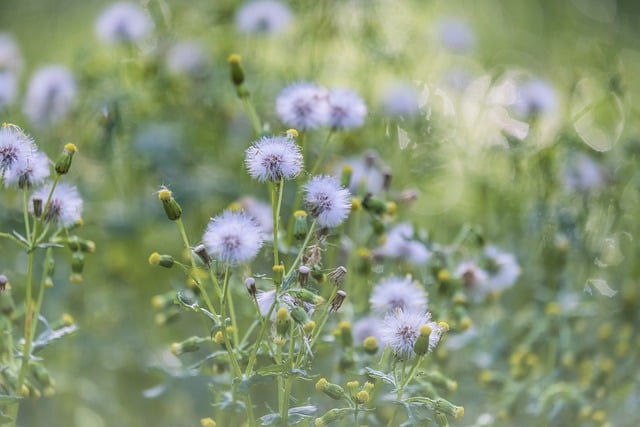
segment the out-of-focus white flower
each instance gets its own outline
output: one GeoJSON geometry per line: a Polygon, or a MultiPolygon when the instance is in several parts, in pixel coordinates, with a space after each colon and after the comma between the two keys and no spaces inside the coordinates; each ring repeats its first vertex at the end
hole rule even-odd
{"type": "Polygon", "coordinates": [[[518,97],[513,107],[517,114],[522,117],[530,117],[546,113],[553,112],[557,103],[556,93],[553,87],[546,81],[535,79],[527,82],[521,85],[518,91],[518,97]]]}
{"type": "Polygon", "coordinates": [[[381,342],[381,333],[382,319],[374,316],[366,316],[358,319],[353,325],[352,329],[354,340],[358,345],[361,345],[363,341],[367,338],[371,336],[375,337],[378,342],[381,342]]]}
{"type": "Polygon", "coordinates": [[[363,125],[367,112],[367,108],[364,102],[357,93],[348,89],[332,89],[329,93],[328,103],[329,105],[329,114],[328,125],[335,129],[349,129],[359,127],[363,125]]]}
{"type": "Polygon", "coordinates": [[[153,22],[145,10],[136,4],[125,2],[121,2],[110,5],[102,12],[98,18],[95,25],[95,30],[98,38],[106,44],[131,43],[139,41],[149,34],[153,27],[153,22]]]}
{"type": "Polygon", "coordinates": [[[266,240],[272,239],[273,227],[273,214],[271,205],[267,203],[250,196],[246,196],[241,198],[238,202],[246,214],[252,217],[260,227],[266,240]]]}
{"type": "Polygon", "coordinates": [[[34,125],[45,127],[54,124],[63,119],[67,114],[71,108],[75,100],[76,92],[76,85],[75,80],[70,70],[65,67],[57,65],[51,65],[39,69],[33,76],[29,84],[24,104],[24,113],[34,125]]]}
{"type": "Polygon", "coordinates": [[[330,111],[328,101],[328,94],[327,90],[313,83],[303,82],[301,83],[296,83],[285,88],[276,99],[276,111],[279,117],[284,124],[301,130],[314,129],[327,125],[330,111]]]}
{"type": "Polygon", "coordinates": [[[282,179],[289,180],[295,178],[301,171],[303,164],[303,158],[300,148],[291,138],[282,136],[275,136],[271,137],[263,137],[246,150],[245,164],[251,177],[259,181],[263,182],[267,181],[278,182],[282,179]]]}
{"type": "Polygon", "coordinates": [[[398,81],[390,84],[385,88],[381,101],[384,111],[391,116],[406,117],[410,117],[417,114],[419,110],[419,91],[415,86],[407,82],[402,82],[398,81]]]}
{"type": "Polygon", "coordinates": [[[209,253],[220,261],[232,265],[236,265],[250,260],[255,257],[261,248],[264,240],[262,234],[262,230],[253,218],[242,212],[225,211],[220,215],[211,219],[203,236],[203,242],[209,253]]]}
{"type": "MultiPolygon", "coordinates": [[[[54,222],[58,222],[66,228],[80,222],[83,208],[83,201],[76,187],[70,185],[63,182],[56,185],[48,207],[44,214],[45,220],[54,222]]],[[[48,183],[34,191],[30,199],[29,207],[33,210],[33,200],[38,199],[42,202],[42,206],[44,207],[52,188],[52,183],[48,183]]]]}
{"type": "Polygon", "coordinates": [[[425,325],[431,327],[431,333],[429,336],[429,351],[433,351],[439,342],[444,331],[442,327],[436,323],[431,321],[431,313],[397,310],[393,313],[389,314],[384,318],[381,333],[382,342],[391,348],[395,356],[402,360],[412,359],[416,354],[414,350],[414,346],[420,334],[420,328],[425,325]]]}
{"type": "Polygon", "coordinates": [[[12,104],[16,98],[18,86],[18,80],[15,74],[7,71],[0,71],[0,110],[12,104]]]}
{"type": "Polygon", "coordinates": [[[341,224],[347,217],[351,208],[350,194],[348,190],[342,187],[336,178],[324,175],[313,176],[305,186],[305,196],[304,200],[308,207],[310,215],[317,220],[319,225],[323,227],[335,227],[341,224]]]}
{"type": "Polygon", "coordinates": [[[466,261],[459,264],[454,273],[454,276],[462,281],[465,291],[472,296],[475,301],[481,301],[487,294],[490,290],[488,283],[489,279],[489,274],[478,266],[474,261],[466,261]]]}
{"type": "Polygon", "coordinates": [[[17,78],[21,73],[23,69],[23,59],[19,48],[13,37],[7,34],[0,33],[0,73],[7,72],[13,75],[17,78]]]}
{"type": "Polygon", "coordinates": [[[488,283],[491,292],[499,292],[514,285],[521,273],[521,269],[515,257],[512,253],[505,252],[494,246],[487,246],[484,251],[487,266],[486,270],[489,274],[488,283]]]}
{"type": "Polygon", "coordinates": [[[423,243],[414,239],[414,229],[412,225],[408,223],[399,223],[387,233],[385,243],[374,251],[374,255],[405,261],[417,266],[425,264],[431,256],[431,253],[423,243]]]}
{"type": "Polygon", "coordinates": [[[208,65],[208,59],[203,45],[197,41],[189,40],[191,41],[181,41],[172,46],[167,53],[166,60],[166,66],[169,72],[176,75],[187,75],[193,78],[197,78],[201,77],[206,73],[208,65]]]}
{"type": "Polygon", "coordinates": [[[454,17],[443,19],[437,23],[437,30],[438,38],[443,47],[452,52],[457,53],[464,53],[470,51],[475,47],[476,39],[475,33],[469,25],[464,21],[458,18],[454,17]]]}
{"type": "Polygon", "coordinates": [[[279,1],[273,0],[254,0],[246,3],[237,11],[235,21],[237,29],[241,32],[246,33],[277,34],[287,29],[293,19],[292,13],[288,6],[279,1]]]}
{"type": "Polygon", "coordinates": [[[51,164],[49,159],[43,152],[34,149],[29,155],[22,158],[11,168],[5,173],[5,185],[10,186],[16,186],[20,188],[30,188],[34,186],[42,184],[50,174],[51,170],[51,164]]]}
{"type": "Polygon", "coordinates": [[[382,314],[393,312],[399,309],[404,311],[419,312],[426,312],[428,300],[426,293],[422,287],[409,276],[404,277],[391,277],[380,281],[373,289],[370,299],[371,308],[376,312],[382,314]]]}
{"type": "Polygon", "coordinates": [[[574,192],[584,193],[595,190],[603,186],[606,180],[602,166],[591,157],[583,153],[572,153],[568,158],[562,173],[564,186],[567,191],[574,192]]]}
{"type": "Polygon", "coordinates": [[[3,124],[0,128],[0,176],[5,176],[11,173],[12,168],[17,167],[30,156],[36,149],[33,139],[24,133],[18,126],[9,124],[3,124]]]}

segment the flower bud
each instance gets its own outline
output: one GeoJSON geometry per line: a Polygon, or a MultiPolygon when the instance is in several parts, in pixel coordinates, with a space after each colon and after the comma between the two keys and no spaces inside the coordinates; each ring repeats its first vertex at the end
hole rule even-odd
{"type": "Polygon", "coordinates": [[[434,401],[434,410],[452,416],[456,419],[461,418],[464,414],[464,408],[461,406],[457,406],[446,400],[447,399],[439,398],[434,401]]]}
{"type": "Polygon", "coordinates": [[[297,130],[292,128],[293,129],[288,129],[286,132],[286,136],[291,139],[294,139],[298,137],[299,135],[298,131],[297,130]]]}
{"type": "Polygon", "coordinates": [[[148,262],[152,265],[158,265],[167,268],[171,268],[174,264],[174,258],[170,255],[162,255],[154,251],[149,257],[148,262]]]}
{"type": "Polygon", "coordinates": [[[172,193],[168,188],[162,187],[158,193],[158,197],[161,201],[163,205],[166,214],[169,220],[176,220],[180,218],[182,213],[182,209],[175,199],[173,198],[172,193]]]}
{"type": "Polygon", "coordinates": [[[32,200],[33,212],[34,217],[39,219],[42,215],[43,209],[43,201],[42,199],[38,197],[34,197],[32,200]]]}
{"type": "Polygon", "coordinates": [[[209,418],[204,418],[200,420],[200,423],[201,427],[216,427],[217,425],[217,424],[212,418],[208,417],[209,418]]]}
{"type": "Polygon", "coordinates": [[[241,86],[244,82],[245,78],[243,70],[240,64],[241,58],[238,54],[231,54],[228,59],[228,62],[230,66],[230,72],[232,81],[235,86],[241,86]]]}
{"type": "Polygon", "coordinates": [[[307,312],[305,311],[303,307],[299,306],[295,306],[291,311],[291,316],[294,320],[297,323],[301,325],[305,325],[309,320],[307,312]]]}
{"type": "Polygon", "coordinates": [[[341,321],[338,326],[340,333],[341,343],[343,347],[347,348],[353,346],[353,336],[351,327],[351,323],[347,321],[341,321]]]}
{"type": "Polygon", "coordinates": [[[344,165],[342,169],[341,178],[340,182],[342,187],[346,188],[350,188],[349,187],[352,177],[353,170],[352,166],[348,165],[344,165]]]}
{"type": "Polygon", "coordinates": [[[179,343],[175,342],[171,344],[171,351],[175,356],[179,356],[185,353],[198,351],[201,343],[204,341],[201,337],[196,336],[192,336],[183,341],[179,343]]]}
{"type": "Polygon", "coordinates": [[[15,310],[15,304],[12,296],[11,287],[5,275],[0,275],[0,286],[2,289],[0,292],[0,313],[8,317],[11,317],[15,310]]]}
{"type": "Polygon", "coordinates": [[[71,283],[80,283],[83,281],[82,276],[84,265],[85,255],[81,252],[74,252],[72,256],[71,265],[71,271],[72,273],[70,279],[71,283]]]}
{"type": "Polygon", "coordinates": [[[86,253],[94,253],[96,249],[95,242],[90,240],[81,239],[76,236],[72,236],[67,243],[69,248],[73,251],[80,251],[86,253]]]}
{"type": "Polygon", "coordinates": [[[307,218],[307,213],[303,210],[298,210],[294,212],[294,237],[299,240],[304,240],[309,230],[307,218]]]}
{"type": "Polygon", "coordinates": [[[306,334],[310,334],[315,330],[316,326],[317,326],[315,321],[311,320],[307,321],[303,326],[303,330],[306,334]]]}
{"type": "Polygon", "coordinates": [[[174,305],[174,301],[176,296],[176,291],[170,291],[164,294],[154,295],[151,300],[151,306],[156,310],[163,310],[168,308],[174,305]]]}
{"type": "Polygon", "coordinates": [[[292,289],[288,293],[295,296],[304,302],[314,305],[321,304],[324,300],[322,297],[307,289],[292,289]]]}
{"type": "Polygon", "coordinates": [[[379,345],[377,339],[373,336],[368,336],[370,337],[366,337],[363,341],[363,345],[364,351],[368,354],[372,355],[377,353],[379,349],[379,345]]]}
{"type": "Polygon", "coordinates": [[[308,266],[304,265],[303,265],[298,268],[298,272],[297,279],[300,286],[304,288],[306,285],[309,279],[311,270],[308,266]]]}
{"type": "Polygon", "coordinates": [[[321,417],[315,419],[314,424],[315,427],[325,427],[333,423],[342,419],[345,415],[345,411],[337,408],[335,408],[330,410],[321,417]]]}
{"type": "Polygon", "coordinates": [[[316,384],[316,390],[320,391],[335,400],[339,400],[343,398],[345,394],[344,389],[340,386],[336,384],[330,383],[324,378],[321,378],[316,384]]]}
{"type": "Polygon", "coordinates": [[[373,197],[371,193],[367,193],[362,201],[362,207],[366,210],[374,214],[379,215],[383,214],[383,213],[387,212],[388,206],[386,202],[382,200],[373,197]]]}
{"type": "Polygon", "coordinates": [[[370,397],[369,393],[365,390],[361,390],[356,394],[355,399],[356,403],[361,404],[367,403],[369,401],[370,397]]]}
{"type": "Polygon", "coordinates": [[[7,278],[6,275],[2,274],[0,276],[0,291],[5,291],[6,288],[9,283],[7,278]]]}
{"type": "Polygon", "coordinates": [[[279,336],[283,337],[287,336],[289,330],[290,324],[290,313],[287,307],[280,307],[276,313],[276,331],[279,336]]]}
{"type": "Polygon", "coordinates": [[[46,387],[52,385],[53,381],[50,376],[49,372],[43,364],[38,362],[31,361],[29,364],[30,373],[42,387],[46,387]]]}
{"type": "Polygon", "coordinates": [[[389,167],[385,167],[382,172],[383,176],[383,186],[382,186],[384,191],[389,191],[390,187],[391,187],[392,173],[391,169],[389,167]]]}
{"type": "Polygon", "coordinates": [[[284,276],[284,266],[282,265],[275,265],[272,267],[273,275],[273,281],[276,286],[280,286],[282,284],[284,276]]]}
{"type": "Polygon", "coordinates": [[[208,253],[206,247],[202,244],[200,244],[193,248],[193,253],[200,259],[202,263],[208,267],[210,267],[211,263],[211,258],[208,253]]]}
{"type": "Polygon", "coordinates": [[[72,159],[77,149],[75,145],[71,143],[68,143],[64,145],[63,151],[56,163],[55,166],[56,173],[59,175],[63,175],[69,172],[72,161],[72,159]]]}
{"type": "Polygon", "coordinates": [[[419,331],[419,335],[416,340],[413,347],[414,351],[416,355],[421,356],[425,354],[429,351],[429,337],[433,329],[428,325],[422,325],[419,331]]]}

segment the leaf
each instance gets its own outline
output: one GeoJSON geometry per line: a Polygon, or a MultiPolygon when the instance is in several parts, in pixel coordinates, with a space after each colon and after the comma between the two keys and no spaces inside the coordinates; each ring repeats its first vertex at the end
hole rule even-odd
{"type": "Polygon", "coordinates": [[[164,384],[160,384],[154,387],[149,388],[143,391],[142,393],[145,398],[149,399],[153,399],[158,397],[164,393],[167,389],[167,385],[166,383],[164,384]]]}
{"type": "Polygon", "coordinates": [[[396,384],[394,379],[391,375],[387,374],[384,373],[380,371],[374,370],[368,367],[366,367],[367,374],[372,377],[378,379],[380,379],[385,382],[395,387],[396,387],[396,384]]]}
{"type": "Polygon", "coordinates": [[[426,405],[419,403],[409,403],[398,401],[394,403],[404,406],[407,416],[407,420],[398,427],[411,427],[418,426],[427,425],[431,419],[428,414],[424,410],[426,409],[426,405]]]}
{"type": "Polygon", "coordinates": [[[4,395],[0,395],[0,405],[3,405],[16,402],[22,399],[22,397],[16,396],[4,395]]]}
{"type": "Polygon", "coordinates": [[[611,298],[616,295],[618,291],[612,289],[608,284],[606,280],[602,279],[592,279],[587,280],[584,287],[584,292],[590,294],[588,295],[593,295],[593,290],[597,291],[602,295],[611,298]]]}
{"type": "MultiPolygon", "coordinates": [[[[288,425],[294,425],[299,423],[305,420],[313,417],[317,411],[317,406],[310,405],[306,406],[297,407],[289,409],[288,414],[288,425]]],[[[280,425],[281,421],[281,417],[279,413],[271,413],[259,418],[261,425],[280,425]]]]}
{"type": "Polygon", "coordinates": [[[40,334],[37,339],[33,343],[33,350],[35,351],[43,347],[68,335],[75,333],[79,329],[77,325],[74,324],[67,326],[54,330],[49,329],[40,334]]]}
{"type": "Polygon", "coordinates": [[[46,243],[41,243],[35,246],[38,248],[44,249],[51,248],[63,248],[64,246],[60,244],[56,243],[44,242],[46,243]]]}
{"type": "Polygon", "coordinates": [[[243,379],[239,384],[238,389],[240,393],[244,394],[248,394],[251,386],[257,385],[270,384],[273,380],[270,375],[268,376],[258,374],[254,374],[249,378],[243,379]]]}

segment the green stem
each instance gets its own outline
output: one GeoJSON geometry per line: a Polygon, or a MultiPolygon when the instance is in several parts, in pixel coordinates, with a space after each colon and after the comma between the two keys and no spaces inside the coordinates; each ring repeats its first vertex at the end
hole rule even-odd
{"type": "Polygon", "coordinates": [[[273,241],[274,261],[274,265],[279,265],[278,235],[279,225],[280,212],[281,208],[283,191],[284,179],[282,179],[278,182],[272,183],[271,196],[272,209],[273,223],[273,241]]]}
{"type": "Polygon", "coordinates": [[[285,274],[285,278],[289,279],[289,277],[296,269],[298,264],[302,258],[305,250],[312,236],[314,231],[317,224],[317,220],[314,220],[310,226],[306,237],[300,249],[296,258],[289,269],[289,271],[285,274]]]}
{"type": "Polygon", "coordinates": [[[334,285],[330,297],[326,301],[324,306],[319,316],[320,320],[317,325],[316,329],[314,331],[313,336],[309,344],[311,349],[319,337],[329,316],[328,316],[331,303],[337,293],[338,287],[334,285]]]}
{"type": "Polygon", "coordinates": [[[258,306],[257,308],[258,316],[260,316],[262,323],[258,336],[251,353],[245,373],[246,376],[249,377],[253,374],[253,366],[255,365],[257,358],[257,352],[260,345],[262,341],[264,335],[269,325],[271,315],[277,304],[277,298],[274,298],[274,301],[271,306],[265,318],[263,319],[258,306]]]}
{"type": "Polygon", "coordinates": [[[259,138],[262,132],[262,128],[260,122],[260,120],[254,107],[253,104],[248,96],[242,96],[242,102],[244,107],[249,117],[252,124],[253,129],[255,133],[259,138]]]}
{"type": "Polygon", "coordinates": [[[315,175],[326,153],[326,147],[327,147],[332,135],[333,135],[333,130],[330,130],[327,135],[321,147],[318,157],[315,162],[314,165],[311,170],[310,175],[311,176],[315,175]]]}

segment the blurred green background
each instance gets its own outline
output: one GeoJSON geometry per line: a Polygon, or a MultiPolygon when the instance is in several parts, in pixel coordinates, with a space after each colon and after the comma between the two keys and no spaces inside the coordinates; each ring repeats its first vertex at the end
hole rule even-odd
{"type": "MultiPolygon", "coordinates": [[[[67,284],[63,268],[43,312],[48,318],[71,312],[81,329],[76,336],[50,347],[42,354],[58,383],[56,397],[24,402],[21,425],[100,426],[128,425],[192,426],[209,413],[210,396],[207,377],[173,378],[165,392],[150,400],[142,392],[166,381],[163,371],[178,370],[178,362],[169,354],[168,344],[191,334],[202,324],[187,316],[165,327],[157,327],[149,302],[152,296],[178,286],[182,278],[150,267],[146,261],[150,251],[180,253],[181,243],[172,224],[168,224],[154,194],[161,184],[169,184],[186,212],[188,232],[197,241],[208,219],[243,194],[261,195],[262,189],[239,171],[245,149],[253,138],[250,125],[227,78],[227,56],[240,53],[257,110],[277,133],[284,129],[274,113],[274,98],[285,85],[298,80],[313,80],[329,86],[348,86],[361,93],[371,113],[365,127],[343,137],[330,162],[375,148],[393,169],[396,188],[418,188],[421,197],[404,215],[430,231],[433,240],[451,241],[463,223],[478,224],[487,238],[515,251],[523,268],[523,286],[507,295],[507,303],[526,309],[531,302],[549,299],[545,244],[568,216],[580,236],[562,273],[562,285],[580,295],[586,279],[603,274],[614,289],[635,291],[639,208],[637,160],[639,136],[637,96],[640,92],[640,4],[635,1],[578,0],[568,1],[364,1],[288,1],[296,20],[290,32],[274,38],[240,35],[233,24],[239,1],[143,1],[156,24],[150,55],[119,51],[100,45],[94,34],[95,18],[110,1],[3,0],[0,4],[0,32],[12,34],[23,52],[25,67],[20,87],[26,87],[30,73],[44,64],[59,63],[71,67],[79,80],[78,105],[68,120],[50,129],[30,128],[18,107],[2,113],[0,120],[23,126],[52,158],[63,142],[73,141],[79,148],[69,180],[79,185],[86,202],[82,235],[97,242],[97,252],[88,259],[82,285],[67,284]],[[473,149],[478,131],[435,107],[427,119],[399,123],[410,142],[408,149],[400,150],[395,125],[380,114],[379,98],[385,83],[394,79],[424,82],[434,91],[454,69],[464,69],[474,77],[488,75],[496,83],[510,68],[551,81],[558,94],[557,123],[547,118],[551,131],[529,144],[512,143],[510,151],[473,149]],[[577,83],[583,79],[620,101],[621,109],[598,123],[606,133],[622,123],[623,131],[606,150],[596,151],[573,130],[572,111],[577,83]],[[206,79],[195,82],[172,79],[163,72],[161,54],[172,41],[195,38],[204,43],[211,65],[206,79]],[[604,190],[587,196],[563,194],[558,174],[565,159],[577,153],[589,153],[613,176],[604,190]],[[467,55],[445,53],[432,38],[440,18],[460,17],[475,31],[475,48],[467,55]],[[593,258],[602,239],[628,232],[630,240],[621,239],[626,261],[607,269],[594,266],[593,258]],[[118,105],[119,132],[108,137],[105,123],[113,117],[113,105],[118,105]]],[[[478,395],[475,372],[464,371],[473,355],[466,353],[452,356],[450,370],[460,373],[460,388],[454,400],[469,409],[459,425],[471,425],[487,404],[487,396],[478,395]]],[[[612,410],[615,426],[637,426],[638,387],[629,384],[612,410]]],[[[620,309],[620,299],[594,301],[597,311],[617,326],[638,320],[620,309]]],[[[10,245],[2,242],[0,267],[20,275],[19,258],[4,256],[10,245]]],[[[631,356],[616,378],[635,375],[637,356],[631,356]]],[[[0,218],[10,229],[21,216],[4,209],[0,218]]]]}

